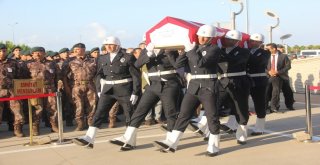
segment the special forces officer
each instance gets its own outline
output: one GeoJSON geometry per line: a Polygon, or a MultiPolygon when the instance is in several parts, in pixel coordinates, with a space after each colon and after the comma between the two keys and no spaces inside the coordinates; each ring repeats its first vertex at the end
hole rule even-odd
{"type": "MultiPolygon", "coordinates": [[[[45,52],[44,48],[40,47],[35,47],[31,49],[31,53],[34,61],[27,63],[27,68],[30,73],[30,78],[37,81],[44,81],[45,93],[53,93],[57,91],[57,84],[59,69],[55,62],[45,60],[45,52]]],[[[57,119],[57,110],[56,99],[53,95],[43,99],[32,99],[31,104],[35,110],[34,110],[32,115],[33,117],[33,135],[39,135],[39,125],[43,110],[45,109],[48,114],[49,119],[51,126],[52,131],[58,132],[57,119]]]]}
{"type": "MultiPolygon", "coordinates": [[[[7,54],[7,50],[6,45],[2,44],[0,44],[0,97],[14,97],[13,88],[13,79],[19,79],[20,69],[16,60],[6,58],[7,54]]],[[[9,103],[10,110],[11,110],[14,116],[14,135],[18,137],[23,137],[24,135],[22,131],[22,127],[24,122],[24,117],[22,109],[21,102],[17,100],[10,100],[9,103]]],[[[4,107],[4,102],[0,102],[0,124],[2,120],[2,114],[4,107]]]]}
{"type": "Polygon", "coordinates": [[[84,129],[86,125],[86,121],[90,127],[93,123],[93,116],[95,112],[97,99],[95,86],[94,81],[94,77],[96,73],[96,64],[94,60],[85,56],[85,45],[82,43],[78,43],[73,46],[73,51],[76,56],[71,59],[64,64],[62,68],[63,81],[64,87],[68,96],[73,102],[75,106],[75,118],[77,125],[75,131],[80,131],[84,129]]]}

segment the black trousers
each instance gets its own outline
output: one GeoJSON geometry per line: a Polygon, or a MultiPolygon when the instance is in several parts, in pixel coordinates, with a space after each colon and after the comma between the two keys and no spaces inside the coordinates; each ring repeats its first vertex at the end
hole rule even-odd
{"type": "MultiPolygon", "coordinates": [[[[225,97],[225,101],[227,101],[229,106],[230,106],[231,110],[230,115],[235,115],[237,122],[241,125],[247,125],[249,118],[249,107],[248,102],[250,91],[250,80],[245,76],[242,76],[238,77],[230,78],[229,84],[226,86],[225,91],[226,96],[222,96],[225,97]]],[[[221,96],[219,96],[219,97],[223,97],[221,96]]]]}
{"type": "Polygon", "coordinates": [[[215,91],[212,91],[207,88],[200,88],[198,92],[194,95],[187,92],[182,100],[180,112],[178,118],[174,127],[174,130],[178,130],[179,131],[184,132],[188,125],[190,120],[192,117],[197,108],[200,104],[201,103],[205,111],[208,123],[208,126],[211,134],[219,134],[219,125],[220,125],[218,112],[216,106],[216,95],[215,91]]]}
{"type": "Polygon", "coordinates": [[[272,110],[279,110],[280,106],[280,91],[282,87],[283,81],[280,77],[270,77],[268,81],[268,84],[266,90],[266,98],[265,96],[267,103],[270,99],[270,105],[272,110]]]}
{"type": "Polygon", "coordinates": [[[285,100],[285,104],[287,108],[292,107],[295,100],[294,99],[293,92],[290,86],[290,84],[289,80],[283,80],[282,89],[283,95],[285,100]]]}
{"type": "Polygon", "coordinates": [[[266,114],[266,98],[265,100],[266,92],[266,87],[265,85],[263,86],[258,86],[252,87],[250,92],[254,105],[255,111],[257,115],[258,118],[265,118],[266,114]]]}
{"type": "Polygon", "coordinates": [[[154,107],[159,100],[161,100],[164,113],[167,120],[167,127],[169,131],[171,131],[176,121],[178,111],[178,107],[179,103],[178,103],[181,90],[181,86],[178,82],[172,81],[168,80],[170,81],[164,82],[155,83],[147,87],[141,98],[137,107],[131,118],[129,125],[130,126],[134,127],[139,128],[141,124],[144,120],[150,109],[154,107]],[[159,86],[159,85],[161,85],[160,89],[159,86]]]}
{"type": "Polygon", "coordinates": [[[106,93],[101,93],[98,103],[96,112],[95,113],[93,119],[93,126],[96,127],[100,127],[103,121],[103,119],[107,116],[108,118],[109,112],[110,110],[116,101],[118,101],[124,112],[126,123],[129,123],[131,115],[132,115],[133,111],[133,106],[131,102],[130,101],[130,97],[132,96],[117,96],[113,94],[112,90],[111,90],[106,93]],[[108,111],[105,110],[107,109],[108,111]]]}

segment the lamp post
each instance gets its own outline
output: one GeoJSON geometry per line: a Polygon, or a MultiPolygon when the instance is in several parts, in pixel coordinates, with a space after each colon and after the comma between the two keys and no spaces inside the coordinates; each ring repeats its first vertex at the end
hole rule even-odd
{"type": "Polygon", "coordinates": [[[8,24],[10,27],[11,25],[12,31],[12,41],[14,45],[15,43],[15,39],[14,28],[16,24],[17,26],[18,22],[16,22],[12,24],[8,24]]]}
{"type": "Polygon", "coordinates": [[[266,15],[272,17],[276,19],[277,21],[276,25],[272,26],[269,27],[269,42],[272,43],[272,33],[273,29],[277,27],[279,25],[280,21],[279,17],[274,13],[270,11],[266,11],[266,15]]]}
{"type": "Polygon", "coordinates": [[[229,0],[234,3],[239,3],[241,6],[240,10],[237,12],[232,12],[231,14],[232,30],[235,30],[236,25],[235,24],[236,15],[239,15],[243,10],[243,2],[239,0],[229,0]]]}
{"type": "Polygon", "coordinates": [[[288,46],[286,43],[285,45],[284,44],[283,40],[290,38],[292,35],[293,34],[286,34],[280,37],[280,38],[282,45],[283,45],[285,46],[285,53],[288,54],[288,46]]]}

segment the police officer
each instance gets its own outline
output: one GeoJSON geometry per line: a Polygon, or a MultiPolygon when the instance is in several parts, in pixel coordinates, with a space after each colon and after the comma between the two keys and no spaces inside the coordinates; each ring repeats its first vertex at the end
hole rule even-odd
{"type": "MultiPolygon", "coordinates": [[[[6,45],[0,43],[0,97],[14,97],[13,88],[13,79],[17,79],[21,77],[19,77],[19,73],[20,69],[16,60],[12,59],[6,59],[7,51],[6,53],[7,49],[6,45]]],[[[10,99],[9,104],[10,109],[14,116],[14,124],[13,122],[14,130],[14,135],[18,137],[23,137],[24,135],[22,131],[22,127],[24,122],[24,117],[21,104],[21,101],[15,100],[11,100],[10,99]]],[[[0,102],[0,124],[2,120],[2,114],[4,107],[4,103],[6,102],[0,102]]]]}
{"type": "Polygon", "coordinates": [[[94,60],[85,56],[85,45],[82,43],[78,43],[73,46],[73,51],[76,56],[71,59],[64,64],[62,68],[63,81],[64,87],[69,98],[73,101],[75,108],[75,118],[77,125],[75,131],[80,131],[84,129],[86,125],[86,121],[90,127],[93,123],[93,116],[95,112],[96,106],[97,97],[96,92],[94,81],[94,76],[96,73],[96,64],[94,60]]]}
{"type": "Polygon", "coordinates": [[[206,111],[210,133],[210,139],[208,143],[207,151],[206,155],[211,157],[217,155],[219,151],[219,143],[220,139],[219,130],[219,119],[215,101],[216,97],[215,85],[217,81],[217,65],[221,52],[219,48],[211,44],[212,39],[216,34],[216,28],[210,25],[204,25],[199,28],[197,32],[199,43],[199,45],[191,44],[185,44],[185,48],[186,54],[182,55],[179,60],[185,60],[189,69],[191,74],[189,83],[181,105],[181,110],[172,132],[166,140],[160,141],[155,141],[154,145],[159,148],[164,152],[175,152],[179,141],[188,125],[191,118],[194,112],[201,103],[206,111]]]}
{"type": "Polygon", "coordinates": [[[106,113],[106,108],[108,111],[117,100],[122,108],[123,108],[126,120],[126,123],[129,123],[131,115],[133,111],[133,105],[137,102],[141,87],[140,86],[140,73],[138,69],[134,66],[134,56],[127,54],[121,50],[120,40],[116,37],[111,36],[106,39],[103,44],[105,45],[108,52],[106,55],[100,56],[97,61],[97,67],[96,85],[99,97],[98,105],[97,110],[94,116],[94,121],[92,126],[90,126],[85,136],[78,138],[73,139],[73,142],[81,146],[88,145],[88,147],[93,148],[93,145],[97,130],[101,126],[103,118],[106,113]]]}
{"type": "MultiPolygon", "coordinates": [[[[43,47],[35,47],[31,49],[31,53],[33,57],[33,61],[27,63],[27,68],[29,72],[30,78],[37,81],[44,81],[45,93],[53,93],[57,91],[57,84],[59,69],[55,62],[46,60],[45,57],[45,51],[43,47]]],[[[57,119],[57,110],[56,99],[53,95],[43,99],[32,99],[31,104],[35,110],[32,115],[33,117],[33,135],[35,136],[39,135],[39,128],[40,120],[44,109],[45,113],[47,113],[51,127],[52,132],[58,132],[57,119]]]]}
{"type": "Polygon", "coordinates": [[[257,116],[255,127],[251,135],[256,136],[254,135],[259,135],[263,134],[264,130],[266,113],[266,105],[265,98],[262,96],[265,96],[266,92],[266,87],[268,83],[268,80],[267,75],[265,72],[267,68],[268,60],[270,58],[270,54],[265,50],[260,48],[261,44],[263,44],[264,40],[264,36],[261,34],[257,33],[250,35],[250,43],[249,43],[251,55],[248,64],[248,74],[251,78],[253,82],[250,92],[254,105],[257,116]]]}
{"type": "Polygon", "coordinates": [[[221,78],[218,83],[225,89],[227,97],[226,98],[233,104],[230,104],[231,108],[231,114],[235,115],[236,122],[232,125],[239,124],[237,128],[236,135],[238,145],[239,144],[246,144],[247,136],[247,125],[249,117],[248,105],[248,101],[250,90],[250,80],[246,73],[249,57],[250,59],[250,53],[248,49],[239,47],[238,44],[242,39],[242,33],[236,30],[231,30],[226,33],[224,40],[224,48],[222,48],[222,55],[219,62],[219,73],[221,74],[221,78]]]}
{"type": "Polygon", "coordinates": [[[168,135],[172,130],[176,120],[178,109],[178,98],[180,94],[181,88],[181,81],[176,71],[179,68],[183,66],[183,63],[175,62],[179,56],[178,51],[159,49],[155,49],[153,44],[149,43],[147,47],[142,52],[135,64],[136,68],[141,68],[145,63],[148,71],[146,78],[149,80],[149,85],[147,85],[140,101],[131,119],[129,126],[123,136],[114,139],[110,141],[112,144],[116,144],[122,146],[120,150],[130,150],[134,148],[136,140],[137,130],[143,122],[149,111],[152,108],[161,100],[163,109],[167,120],[167,125],[168,135]]]}

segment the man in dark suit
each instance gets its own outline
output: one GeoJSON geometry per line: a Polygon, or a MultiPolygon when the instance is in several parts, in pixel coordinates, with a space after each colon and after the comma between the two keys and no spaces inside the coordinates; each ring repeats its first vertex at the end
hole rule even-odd
{"type": "Polygon", "coordinates": [[[106,48],[108,53],[105,55],[100,56],[97,60],[97,65],[96,86],[99,98],[96,112],[93,119],[93,125],[89,127],[89,128],[85,136],[78,138],[73,139],[73,142],[78,145],[83,146],[87,145],[89,148],[93,148],[94,141],[97,130],[101,125],[106,113],[106,109],[110,110],[113,105],[117,101],[123,109],[125,116],[127,125],[133,112],[133,105],[137,102],[139,93],[141,89],[140,76],[140,72],[134,65],[135,60],[134,56],[128,54],[121,50],[120,43],[119,39],[115,37],[109,37],[103,42],[106,48]]]}
{"type": "Polygon", "coordinates": [[[282,88],[283,81],[288,80],[289,80],[288,71],[291,68],[289,59],[283,54],[281,52],[277,51],[277,45],[273,43],[271,43],[266,45],[266,47],[270,52],[271,56],[268,62],[267,69],[266,71],[269,76],[268,84],[267,88],[266,99],[269,100],[268,97],[270,93],[269,93],[271,90],[271,112],[278,112],[280,107],[280,96],[279,98],[281,88],[282,88]],[[269,89],[272,88],[272,90],[269,89]]]}

